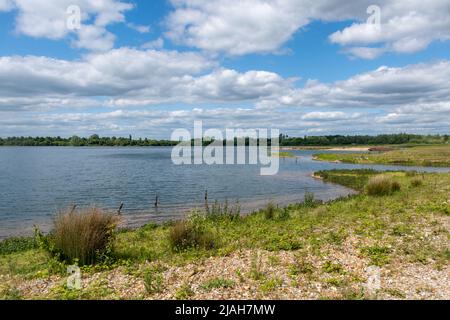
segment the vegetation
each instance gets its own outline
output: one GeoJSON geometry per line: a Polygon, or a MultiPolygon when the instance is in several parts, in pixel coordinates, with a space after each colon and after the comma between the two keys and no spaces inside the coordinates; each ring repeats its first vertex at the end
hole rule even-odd
{"type": "Polygon", "coordinates": [[[336,162],[334,161],[356,164],[379,164],[394,165],[417,166],[424,166],[428,167],[432,166],[441,167],[450,167],[450,145],[442,145],[438,146],[419,146],[408,148],[397,149],[392,151],[377,153],[342,154],[318,154],[314,155],[315,160],[336,162]]]}
{"type": "Polygon", "coordinates": [[[58,214],[55,220],[53,232],[48,239],[50,239],[47,243],[47,248],[52,254],[57,256],[64,261],[71,263],[77,262],[81,265],[92,264],[98,261],[109,249],[113,238],[114,232],[118,224],[119,219],[117,215],[106,213],[100,209],[94,207],[80,212],[72,210],[58,214]]]}
{"type": "Polygon", "coordinates": [[[292,158],[296,156],[291,152],[277,152],[279,153],[275,153],[281,158],[292,158]]]}
{"type": "Polygon", "coordinates": [[[280,135],[280,146],[334,146],[357,145],[386,145],[409,144],[437,144],[446,143],[450,140],[448,135],[418,135],[401,133],[399,134],[386,134],[374,136],[363,135],[353,136],[332,135],[326,136],[306,136],[302,138],[300,137],[289,137],[286,135],[280,135]]]}
{"type": "Polygon", "coordinates": [[[203,220],[206,218],[197,213],[195,213],[186,220],[179,221],[174,224],[171,228],[169,236],[170,244],[172,250],[177,251],[181,251],[193,248],[201,248],[210,249],[214,247],[214,241],[213,237],[211,233],[204,225],[203,220]]]}
{"type": "Polygon", "coordinates": [[[382,175],[377,175],[379,176],[372,177],[367,184],[366,189],[368,195],[377,196],[384,196],[389,195],[395,192],[400,190],[401,188],[400,184],[392,179],[393,178],[388,176],[382,175]]]}
{"type": "MultiPolygon", "coordinates": [[[[345,136],[339,135],[319,136],[289,137],[281,133],[279,142],[280,146],[338,146],[361,145],[384,145],[407,144],[437,144],[448,143],[449,139],[449,135],[418,135],[401,133],[399,134],[387,134],[375,136],[345,136]]],[[[82,137],[74,136],[69,138],[57,137],[14,137],[0,138],[0,146],[72,146],[76,147],[81,146],[173,146],[179,143],[178,141],[161,140],[157,140],[146,138],[133,139],[131,135],[128,137],[101,137],[95,134],[88,137],[82,137]]],[[[201,144],[206,145],[211,144],[211,140],[205,139],[201,144]]],[[[248,145],[250,140],[247,137],[244,142],[248,145]]],[[[235,145],[237,141],[235,138],[235,145]]]]}
{"type": "MultiPolygon", "coordinates": [[[[310,195],[305,197],[305,202],[281,208],[271,205],[269,219],[266,208],[245,216],[231,218],[227,215],[196,212],[183,222],[172,222],[159,225],[150,224],[136,230],[117,231],[107,254],[111,259],[87,259],[96,264],[82,266],[84,288],[74,292],[61,285],[66,279],[65,271],[68,261],[55,259],[43,246],[35,247],[31,239],[0,253],[0,299],[36,298],[67,299],[169,298],[184,299],[227,296],[240,299],[244,291],[253,298],[282,298],[289,291],[299,294],[287,297],[355,299],[385,297],[415,297],[420,287],[413,282],[405,288],[396,286],[395,274],[421,267],[420,272],[445,273],[450,262],[448,221],[450,214],[449,191],[450,173],[411,174],[403,172],[385,172],[380,176],[401,188],[382,197],[363,192],[353,196],[321,204],[310,195]],[[376,265],[389,271],[384,274],[383,289],[373,297],[365,289],[365,267],[376,265]],[[32,279],[45,279],[46,290],[33,290],[32,279]],[[421,184],[413,183],[420,178],[421,184]]],[[[364,191],[369,183],[381,175],[374,170],[335,170],[315,174],[327,181],[336,182],[364,191]]],[[[83,242],[85,237],[76,236],[71,230],[80,230],[78,226],[69,229],[71,243],[83,242]]],[[[73,250],[59,244],[58,249],[73,260],[80,254],[67,254],[73,250]]],[[[38,243],[55,243],[55,233],[38,239],[38,243]]],[[[414,276],[411,280],[405,272],[401,281],[419,281],[414,276]]],[[[0,248],[9,248],[8,244],[1,242],[0,248]]]]}

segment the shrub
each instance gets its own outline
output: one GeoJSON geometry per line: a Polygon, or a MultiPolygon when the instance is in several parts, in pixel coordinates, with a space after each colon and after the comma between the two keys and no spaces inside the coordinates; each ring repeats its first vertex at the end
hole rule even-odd
{"type": "Polygon", "coordinates": [[[413,179],[411,182],[411,186],[414,187],[418,187],[422,185],[423,184],[422,180],[418,179],[413,179]]]}
{"type": "Polygon", "coordinates": [[[60,258],[71,263],[77,262],[81,265],[93,264],[108,251],[112,242],[115,230],[119,222],[119,217],[114,214],[109,214],[98,208],[93,207],[79,212],[73,210],[58,214],[54,223],[54,230],[52,234],[53,246],[54,253],[58,254],[60,258]]]}
{"type": "Polygon", "coordinates": [[[413,177],[417,175],[418,173],[418,172],[414,170],[412,171],[406,171],[405,176],[408,177],[413,177]]]}
{"type": "Polygon", "coordinates": [[[401,189],[401,185],[397,182],[392,180],[393,179],[387,176],[381,175],[380,176],[376,176],[370,179],[367,185],[366,186],[366,190],[368,195],[377,196],[382,196],[389,195],[401,189]]]}
{"type": "Polygon", "coordinates": [[[28,237],[13,237],[0,241],[0,255],[4,255],[14,253],[21,252],[37,248],[37,244],[34,238],[28,237]]]}
{"type": "Polygon", "coordinates": [[[274,219],[275,215],[276,209],[275,205],[271,202],[269,202],[264,210],[264,216],[266,220],[270,220],[274,219]]]}
{"type": "Polygon", "coordinates": [[[228,200],[225,200],[225,201],[223,205],[216,200],[212,206],[205,205],[208,218],[217,219],[223,219],[234,220],[239,218],[241,213],[241,209],[239,201],[237,200],[235,204],[232,206],[229,205],[228,200]]]}
{"type": "Polygon", "coordinates": [[[177,251],[181,251],[192,248],[201,248],[210,249],[214,247],[214,240],[210,232],[208,232],[204,226],[203,219],[200,217],[195,215],[186,220],[182,220],[175,223],[172,227],[169,234],[169,240],[172,250],[177,251]]]}
{"type": "Polygon", "coordinates": [[[314,193],[308,192],[306,192],[304,196],[304,206],[309,207],[314,207],[319,203],[315,200],[315,196],[314,193]]]}

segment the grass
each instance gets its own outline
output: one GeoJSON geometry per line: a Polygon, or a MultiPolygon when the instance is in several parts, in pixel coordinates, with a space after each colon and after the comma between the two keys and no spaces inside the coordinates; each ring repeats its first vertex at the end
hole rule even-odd
{"type": "Polygon", "coordinates": [[[277,155],[281,158],[291,158],[295,157],[294,153],[285,151],[281,152],[279,152],[274,155],[277,155]]]}
{"type": "Polygon", "coordinates": [[[450,167],[450,145],[433,146],[417,146],[409,148],[399,147],[392,151],[377,153],[340,154],[327,153],[314,155],[314,160],[335,162],[337,161],[345,163],[360,164],[375,164],[396,165],[415,166],[438,167],[450,167]]]}
{"type": "MultiPolygon", "coordinates": [[[[246,268],[235,271],[239,279],[233,286],[245,285],[253,282],[257,283],[261,292],[269,296],[279,290],[279,279],[267,269],[267,263],[259,252],[290,252],[297,257],[295,262],[284,265],[282,261],[276,262],[275,270],[285,270],[287,277],[302,281],[321,281],[324,285],[337,286],[344,292],[353,292],[352,281],[347,279],[347,267],[330,258],[330,252],[343,252],[348,238],[352,238],[359,250],[357,254],[369,264],[381,266],[416,263],[435,269],[448,265],[450,257],[444,243],[440,245],[433,242],[436,237],[447,237],[448,231],[440,221],[449,217],[450,211],[448,202],[450,173],[432,173],[420,174],[421,185],[411,186],[419,176],[401,172],[384,172],[383,176],[399,184],[400,190],[381,197],[362,192],[356,195],[321,204],[312,200],[306,203],[293,204],[284,208],[273,208],[267,220],[267,207],[246,216],[231,219],[216,215],[194,214],[187,221],[158,225],[150,224],[136,230],[124,230],[116,233],[112,240],[110,262],[100,261],[94,266],[82,270],[89,275],[99,271],[120,269],[127,270],[132,274],[148,263],[156,263],[171,268],[182,268],[188,265],[200,266],[211,257],[225,257],[248,250],[254,253],[246,268]],[[320,265],[311,264],[316,259],[322,261],[320,265]]],[[[11,240],[6,243],[0,243],[0,275],[12,278],[19,282],[31,279],[59,276],[65,272],[65,263],[54,259],[48,252],[33,245],[31,240],[11,240]]],[[[370,180],[381,173],[371,170],[335,170],[316,174],[328,182],[335,182],[363,191],[370,180]]],[[[202,287],[204,292],[215,289],[227,290],[231,288],[231,279],[222,274],[211,274],[208,280],[196,286],[189,282],[177,286],[171,294],[178,299],[189,299],[194,297],[193,287],[202,287]]],[[[165,280],[160,271],[152,269],[147,272],[139,272],[147,294],[157,294],[165,288],[165,280]]],[[[102,298],[111,295],[111,290],[104,286],[76,295],[60,288],[44,297],[51,298],[102,298]]],[[[13,285],[3,291],[5,296],[19,296],[13,285]]],[[[20,292],[20,297],[29,298],[26,292],[20,292]]]]}
{"type": "Polygon", "coordinates": [[[235,286],[235,282],[232,280],[221,278],[214,278],[205,282],[200,286],[203,290],[207,291],[211,291],[215,289],[222,289],[231,288],[235,286]]]}
{"type": "Polygon", "coordinates": [[[401,185],[396,181],[394,181],[392,177],[384,175],[378,175],[371,178],[368,182],[366,186],[366,191],[368,195],[377,196],[384,196],[393,194],[401,189],[401,185]]]}
{"type": "Polygon", "coordinates": [[[54,223],[54,228],[51,236],[50,251],[69,263],[78,263],[82,265],[95,263],[108,249],[113,239],[114,232],[119,222],[119,217],[114,214],[109,214],[98,208],[93,207],[80,211],[70,210],[58,214],[54,223]]]}
{"type": "Polygon", "coordinates": [[[0,256],[3,255],[8,255],[13,253],[22,252],[29,250],[34,249],[38,247],[36,240],[32,237],[13,237],[4,240],[0,242],[0,256]]]}

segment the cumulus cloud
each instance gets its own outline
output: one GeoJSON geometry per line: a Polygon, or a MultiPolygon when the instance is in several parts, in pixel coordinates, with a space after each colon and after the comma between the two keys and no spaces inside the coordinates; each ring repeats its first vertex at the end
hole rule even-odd
{"type": "Polygon", "coordinates": [[[380,5],[381,11],[381,21],[380,25],[367,24],[364,20],[342,30],[335,32],[330,36],[330,40],[334,43],[349,47],[348,52],[352,53],[354,56],[366,59],[372,59],[384,52],[409,53],[413,53],[425,49],[432,41],[446,41],[450,39],[450,2],[437,0],[433,1],[422,1],[418,0],[406,1],[396,1],[381,1],[380,5]],[[382,49],[378,49],[370,46],[382,44],[382,49]],[[366,47],[357,47],[362,45],[366,47]]]}
{"type": "Polygon", "coordinates": [[[427,1],[380,0],[376,3],[381,9],[381,25],[365,23],[369,17],[367,10],[373,4],[372,0],[345,2],[337,0],[276,0],[272,1],[262,0],[171,0],[175,9],[168,17],[166,23],[168,28],[167,37],[179,43],[209,51],[220,52],[233,55],[242,55],[251,53],[276,52],[291,39],[294,34],[313,21],[355,21],[351,26],[330,35],[330,41],[345,47],[345,51],[353,56],[366,59],[373,59],[386,52],[409,53],[425,49],[432,41],[447,41],[450,37],[450,2],[441,0],[427,1]]]}
{"type": "Polygon", "coordinates": [[[115,38],[107,29],[109,25],[125,21],[124,13],[133,8],[133,4],[118,0],[104,0],[100,1],[78,0],[60,0],[56,1],[38,0],[0,0],[0,10],[9,10],[14,7],[17,11],[16,18],[16,31],[20,34],[36,38],[46,38],[54,40],[60,40],[70,35],[76,36],[72,44],[76,47],[92,50],[108,50],[113,47],[115,38]],[[67,9],[76,7],[80,9],[81,17],[81,28],[68,28],[68,20],[76,13],[67,9]]]}
{"type": "MultiPolygon", "coordinates": [[[[198,53],[170,51],[144,50],[122,48],[103,53],[89,54],[81,60],[73,61],[32,56],[0,57],[0,93],[3,97],[37,99],[44,97],[67,99],[67,97],[96,98],[104,98],[104,105],[115,107],[149,105],[167,102],[181,103],[230,102],[256,101],[264,98],[268,99],[288,90],[293,84],[293,80],[283,78],[277,74],[264,71],[250,71],[243,73],[234,70],[218,68],[216,64],[198,53]]],[[[29,107],[29,100],[24,102],[29,107]]],[[[54,102],[48,106],[55,106],[54,102]]]]}
{"type": "Polygon", "coordinates": [[[13,4],[12,0],[0,0],[0,12],[5,11],[9,11],[13,8],[13,4]]]}
{"type": "Polygon", "coordinates": [[[447,131],[450,118],[450,61],[446,60],[397,68],[381,67],[373,71],[353,76],[347,80],[328,83],[310,79],[302,88],[295,88],[295,79],[287,79],[275,73],[264,71],[239,72],[235,70],[220,68],[213,62],[198,53],[121,48],[105,53],[89,54],[80,60],[72,61],[31,56],[21,57],[17,56],[0,58],[0,135],[51,132],[73,134],[87,134],[97,132],[108,134],[126,134],[131,132],[147,136],[167,137],[173,128],[190,127],[194,119],[202,119],[210,127],[276,127],[291,134],[358,133],[396,132],[400,131],[431,132],[447,131]],[[167,104],[181,104],[190,104],[174,110],[160,110],[167,104]],[[96,112],[86,111],[94,107],[96,112]],[[227,107],[219,106],[226,103],[227,107]]]}
{"type": "Polygon", "coordinates": [[[435,103],[441,101],[448,101],[450,97],[450,88],[448,84],[450,80],[450,64],[448,60],[412,65],[401,68],[380,67],[376,70],[354,76],[346,80],[328,84],[312,80],[308,81],[303,88],[294,89],[287,95],[279,96],[276,101],[260,101],[261,105],[281,104],[285,105],[309,107],[357,108],[367,109],[372,108],[392,108],[407,105],[414,105],[426,103],[435,103]]]}

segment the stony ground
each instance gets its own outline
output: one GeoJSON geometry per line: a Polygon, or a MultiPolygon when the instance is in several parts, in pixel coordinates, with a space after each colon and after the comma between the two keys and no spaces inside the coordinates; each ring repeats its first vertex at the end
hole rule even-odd
{"type": "MultiPolygon", "coordinates": [[[[67,278],[55,276],[48,278],[25,281],[12,277],[0,276],[2,287],[16,288],[22,298],[39,299],[49,299],[59,297],[88,299],[99,296],[103,299],[249,299],[401,299],[450,299],[450,269],[447,264],[437,268],[434,264],[411,263],[403,261],[393,261],[380,269],[381,285],[379,289],[371,287],[368,283],[370,260],[360,254],[361,239],[350,237],[338,250],[331,246],[324,248],[319,255],[310,253],[306,250],[273,252],[243,250],[224,257],[213,257],[183,266],[166,266],[156,263],[148,263],[140,265],[137,270],[120,267],[113,270],[82,276],[82,290],[70,290],[66,288],[67,278]],[[152,293],[147,290],[141,271],[146,269],[156,270],[162,280],[160,285],[152,293]],[[219,283],[210,287],[206,286],[215,280],[219,283]]],[[[434,241],[441,241],[438,236],[434,241]]]]}

